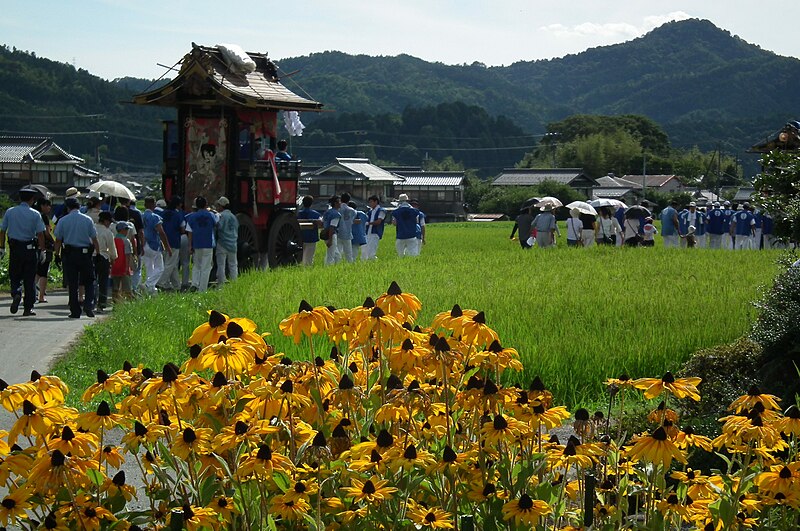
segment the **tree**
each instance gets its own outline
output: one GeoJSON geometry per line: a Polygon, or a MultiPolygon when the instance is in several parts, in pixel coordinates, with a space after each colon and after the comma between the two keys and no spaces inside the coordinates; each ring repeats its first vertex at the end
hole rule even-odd
{"type": "Polygon", "coordinates": [[[762,172],[755,177],[754,186],[759,196],[758,203],[767,211],[771,213],[775,221],[775,236],[796,240],[800,240],[800,152],[775,150],[762,156],[762,172]]]}

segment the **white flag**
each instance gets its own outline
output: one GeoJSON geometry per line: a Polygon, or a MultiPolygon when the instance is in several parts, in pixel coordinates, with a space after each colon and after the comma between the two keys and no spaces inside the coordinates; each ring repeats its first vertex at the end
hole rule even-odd
{"type": "Polygon", "coordinates": [[[301,122],[299,118],[299,113],[296,111],[283,111],[284,126],[290,136],[302,136],[302,132],[305,127],[301,122]]]}

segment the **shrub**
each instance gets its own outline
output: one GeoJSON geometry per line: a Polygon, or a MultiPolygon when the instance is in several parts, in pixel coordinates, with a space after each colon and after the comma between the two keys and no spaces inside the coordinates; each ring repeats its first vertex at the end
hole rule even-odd
{"type": "Polygon", "coordinates": [[[762,349],[762,358],[760,362],[759,377],[764,386],[768,385],[772,392],[793,403],[795,394],[800,391],[800,378],[798,378],[798,363],[800,356],[800,267],[790,267],[776,278],[773,285],[756,304],[760,312],[749,337],[760,344],[762,349]]]}

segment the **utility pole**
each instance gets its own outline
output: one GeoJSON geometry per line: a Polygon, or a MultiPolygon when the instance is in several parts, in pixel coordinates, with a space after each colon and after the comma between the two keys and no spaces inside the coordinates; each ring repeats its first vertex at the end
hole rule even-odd
{"type": "Polygon", "coordinates": [[[643,149],[642,155],[643,154],[642,187],[642,201],[644,201],[646,197],[646,153],[643,149]]]}

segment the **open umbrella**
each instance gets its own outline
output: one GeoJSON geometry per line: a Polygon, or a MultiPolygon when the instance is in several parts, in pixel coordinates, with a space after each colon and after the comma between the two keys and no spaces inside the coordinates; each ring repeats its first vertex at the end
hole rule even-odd
{"type": "Polygon", "coordinates": [[[625,212],[625,219],[637,219],[652,216],[651,212],[646,208],[640,205],[635,205],[628,208],[625,212]]]}
{"type": "Polygon", "coordinates": [[[41,184],[32,184],[27,187],[36,190],[39,195],[44,199],[49,200],[53,195],[51,191],[45,186],[41,184]]]}
{"type": "Polygon", "coordinates": [[[565,208],[570,209],[576,209],[580,212],[584,214],[592,215],[596,216],[597,212],[593,206],[586,202],[582,201],[573,201],[565,206],[565,208]]]}
{"type": "Polygon", "coordinates": [[[537,207],[542,207],[548,205],[554,208],[557,208],[563,206],[562,202],[558,199],[554,197],[550,196],[542,197],[538,202],[533,205],[537,207]]]}
{"type": "Polygon", "coordinates": [[[619,208],[627,208],[627,205],[623,202],[619,200],[607,198],[601,198],[595,200],[589,201],[589,204],[596,208],[604,207],[619,208]]]}
{"type": "Polygon", "coordinates": [[[521,206],[519,210],[525,210],[533,206],[540,201],[540,198],[536,197],[531,197],[524,201],[521,206]]]}
{"type": "Polygon", "coordinates": [[[110,196],[121,198],[126,198],[132,201],[136,200],[134,193],[124,185],[116,181],[108,180],[102,180],[92,184],[87,189],[110,196]]]}

